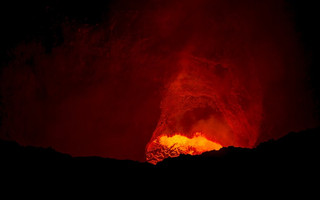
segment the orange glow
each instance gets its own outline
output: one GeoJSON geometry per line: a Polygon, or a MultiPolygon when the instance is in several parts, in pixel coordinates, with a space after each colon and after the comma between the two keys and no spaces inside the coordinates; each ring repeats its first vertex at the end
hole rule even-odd
{"type": "Polygon", "coordinates": [[[198,155],[204,152],[214,150],[218,150],[223,147],[219,144],[208,139],[200,133],[198,131],[191,139],[178,133],[173,136],[168,136],[164,135],[153,141],[150,145],[157,148],[153,151],[149,151],[147,157],[147,161],[153,164],[155,164],[160,161],[168,157],[176,157],[182,154],[198,155]]]}

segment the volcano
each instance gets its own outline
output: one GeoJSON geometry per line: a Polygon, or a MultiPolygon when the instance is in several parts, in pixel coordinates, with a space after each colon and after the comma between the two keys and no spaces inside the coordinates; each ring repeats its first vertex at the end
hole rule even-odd
{"type": "Polygon", "coordinates": [[[56,151],[76,157],[98,156],[113,159],[147,162],[157,165],[168,159],[184,156],[199,156],[207,152],[222,150],[229,147],[251,149],[266,141],[278,139],[293,131],[297,132],[319,126],[319,72],[318,31],[315,26],[318,13],[315,4],[290,0],[246,0],[242,1],[226,0],[116,0],[82,2],[73,0],[66,2],[61,0],[49,1],[26,1],[12,0],[2,5],[1,17],[2,33],[0,40],[0,139],[17,141],[22,146],[52,147],[56,151]]]}

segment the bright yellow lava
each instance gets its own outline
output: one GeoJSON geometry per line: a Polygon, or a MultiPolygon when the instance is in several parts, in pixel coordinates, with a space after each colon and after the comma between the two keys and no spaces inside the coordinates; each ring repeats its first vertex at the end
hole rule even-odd
{"type": "Polygon", "coordinates": [[[159,144],[171,149],[173,148],[178,150],[180,153],[194,155],[200,154],[207,151],[216,150],[218,150],[223,147],[219,144],[210,140],[205,137],[201,135],[202,134],[198,132],[191,138],[189,138],[180,134],[176,134],[176,135],[170,137],[166,136],[161,136],[158,140],[159,144]]]}

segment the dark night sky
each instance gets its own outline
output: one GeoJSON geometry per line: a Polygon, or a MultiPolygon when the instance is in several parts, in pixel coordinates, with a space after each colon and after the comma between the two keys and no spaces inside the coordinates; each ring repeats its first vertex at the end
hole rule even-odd
{"type": "MultiPolygon", "coordinates": [[[[23,145],[50,146],[59,151],[77,156],[93,155],[123,159],[144,160],[146,144],[150,141],[162,111],[160,107],[167,85],[180,70],[175,66],[180,52],[191,51],[193,55],[210,59],[225,60],[238,64],[247,63],[249,59],[260,61],[261,66],[255,68],[256,78],[261,81],[262,103],[262,121],[259,127],[258,142],[282,136],[288,132],[314,127],[319,124],[319,31],[317,27],[318,11],[314,1],[288,0],[283,3],[276,1],[258,3],[252,0],[237,2],[232,0],[226,1],[200,1],[196,3],[192,1],[106,1],[94,0],[89,2],[52,0],[40,1],[19,1],[1,2],[0,19],[1,28],[0,47],[1,68],[0,75],[0,138],[16,141],[23,145]],[[210,23],[219,28],[209,26],[210,23]]],[[[248,79],[248,73],[253,73],[250,68],[238,68],[234,69],[243,80],[248,79]]],[[[249,81],[245,81],[244,85],[254,83],[249,81]]],[[[250,87],[247,91],[256,91],[250,87]]]]}

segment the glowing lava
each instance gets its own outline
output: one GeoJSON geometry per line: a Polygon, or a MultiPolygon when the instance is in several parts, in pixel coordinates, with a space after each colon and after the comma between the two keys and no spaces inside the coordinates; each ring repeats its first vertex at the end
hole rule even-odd
{"type": "Polygon", "coordinates": [[[176,157],[182,154],[198,155],[204,152],[214,150],[218,150],[223,147],[219,144],[208,139],[199,132],[197,132],[191,139],[178,133],[172,136],[168,136],[164,135],[154,140],[148,147],[155,150],[148,151],[147,157],[147,161],[153,164],[155,164],[160,161],[166,158],[171,157],[176,157]]]}

